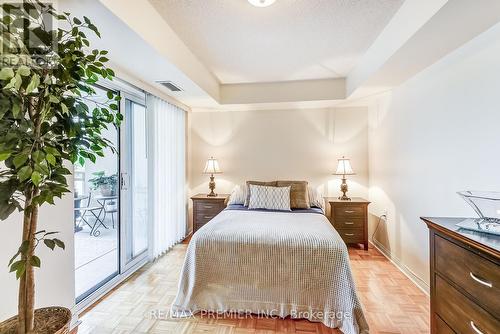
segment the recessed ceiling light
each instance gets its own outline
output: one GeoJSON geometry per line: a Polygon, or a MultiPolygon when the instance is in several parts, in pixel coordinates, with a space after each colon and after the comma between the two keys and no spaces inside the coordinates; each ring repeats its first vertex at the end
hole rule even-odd
{"type": "Polygon", "coordinates": [[[249,3],[257,7],[266,7],[271,5],[277,0],[248,0],[249,3]]]}

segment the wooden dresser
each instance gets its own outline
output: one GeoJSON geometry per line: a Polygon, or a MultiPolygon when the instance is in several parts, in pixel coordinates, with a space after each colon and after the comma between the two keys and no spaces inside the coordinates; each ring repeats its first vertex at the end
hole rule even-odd
{"type": "Polygon", "coordinates": [[[330,203],[330,215],[329,217],[331,222],[346,244],[363,244],[365,250],[368,250],[368,211],[367,209],[370,202],[361,198],[353,198],[349,201],[340,200],[336,198],[329,197],[325,199],[330,203]]]}
{"type": "Polygon", "coordinates": [[[500,333],[500,237],[492,235],[459,229],[455,224],[463,220],[463,218],[421,218],[429,226],[430,234],[430,253],[431,317],[431,333],[460,333],[489,334],[500,333]]]}
{"type": "Polygon", "coordinates": [[[205,194],[198,194],[190,198],[193,200],[193,233],[195,232],[222,211],[225,207],[225,200],[229,195],[225,194],[221,194],[214,197],[210,197],[205,194]]]}

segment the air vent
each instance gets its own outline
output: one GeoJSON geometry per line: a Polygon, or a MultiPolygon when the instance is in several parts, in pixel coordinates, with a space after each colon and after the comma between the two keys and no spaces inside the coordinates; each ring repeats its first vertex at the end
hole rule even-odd
{"type": "Polygon", "coordinates": [[[157,83],[158,83],[169,89],[169,90],[173,92],[177,92],[182,91],[182,89],[170,81],[157,81],[157,83]]]}

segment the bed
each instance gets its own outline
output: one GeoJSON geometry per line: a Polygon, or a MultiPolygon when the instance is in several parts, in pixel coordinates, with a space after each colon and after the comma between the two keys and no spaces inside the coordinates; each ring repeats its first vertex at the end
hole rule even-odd
{"type": "Polygon", "coordinates": [[[331,328],[339,328],[345,334],[368,333],[368,326],[355,290],[346,246],[320,209],[316,208],[279,212],[264,210],[249,210],[241,205],[231,205],[194,234],[188,247],[180,278],[178,293],[171,307],[172,315],[179,317],[202,311],[221,313],[242,313],[307,319],[311,321],[319,321],[331,328]]]}

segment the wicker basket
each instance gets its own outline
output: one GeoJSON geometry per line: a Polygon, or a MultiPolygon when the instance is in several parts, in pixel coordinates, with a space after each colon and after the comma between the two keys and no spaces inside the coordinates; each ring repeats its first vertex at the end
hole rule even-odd
{"type": "MultiPolygon", "coordinates": [[[[47,307],[45,308],[35,309],[35,317],[34,334],[69,334],[69,327],[72,315],[69,309],[62,307],[47,307]]],[[[0,323],[0,334],[17,334],[17,315],[0,323]]]]}

